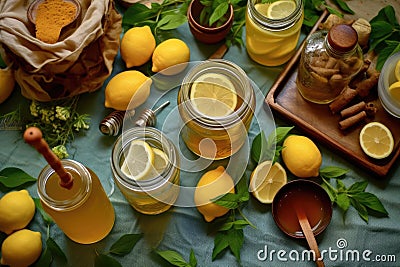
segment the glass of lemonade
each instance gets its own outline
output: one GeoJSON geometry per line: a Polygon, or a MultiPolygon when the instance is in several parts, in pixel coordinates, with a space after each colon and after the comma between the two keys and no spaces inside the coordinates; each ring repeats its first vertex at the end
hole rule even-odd
{"type": "Polygon", "coordinates": [[[252,59],[258,63],[267,66],[277,66],[286,63],[294,54],[299,38],[304,16],[303,11],[303,0],[272,0],[268,3],[264,3],[260,0],[249,0],[247,5],[246,20],[246,46],[247,52],[252,59]]]}
{"type": "Polygon", "coordinates": [[[60,177],[49,165],[45,166],[39,175],[38,182],[38,192],[43,208],[52,218],[61,230],[72,240],[78,243],[85,244],[90,244],[99,241],[109,234],[114,224],[115,218],[114,209],[103,188],[97,175],[91,170],[80,163],[73,160],[65,159],[61,161],[66,171],[72,175],[73,179],[73,185],[69,190],[60,185],[60,177]]]}
{"type": "Polygon", "coordinates": [[[179,195],[180,189],[179,184],[180,168],[179,155],[173,143],[160,131],[155,128],[149,127],[135,127],[123,132],[123,133],[116,141],[112,150],[111,165],[114,180],[118,187],[132,207],[139,212],[150,215],[155,215],[166,211],[172,207],[179,195]],[[139,160],[139,154],[132,155],[130,148],[131,144],[136,141],[145,142],[153,152],[154,158],[153,166],[157,170],[149,172],[144,178],[136,179],[128,173],[135,170],[125,166],[131,161],[139,160]],[[163,164],[159,164],[156,153],[162,157],[164,162],[163,164]],[[159,165],[162,165],[161,169],[159,165]]]}
{"type": "Polygon", "coordinates": [[[245,142],[248,130],[252,120],[255,107],[255,95],[249,79],[243,70],[233,63],[225,60],[207,60],[193,67],[185,77],[178,93],[178,106],[179,112],[184,124],[181,131],[181,136],[187,147],[193,152],[199,156],[209,159],[216,160],[227,158],[237,152],[245,142]]]}

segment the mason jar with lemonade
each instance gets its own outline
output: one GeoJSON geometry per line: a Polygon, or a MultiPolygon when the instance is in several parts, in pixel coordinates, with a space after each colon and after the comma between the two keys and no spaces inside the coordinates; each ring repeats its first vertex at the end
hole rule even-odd
{"type": "Polygon", "coordinates": [[[277,66],[286,63],[294,54],[299,38],[304,16],[303,11],[303,0],[249,0],[247,5],[246,20],[246,46],[247,52],[252,59],[258,63],[267,66],[277,66]]]}

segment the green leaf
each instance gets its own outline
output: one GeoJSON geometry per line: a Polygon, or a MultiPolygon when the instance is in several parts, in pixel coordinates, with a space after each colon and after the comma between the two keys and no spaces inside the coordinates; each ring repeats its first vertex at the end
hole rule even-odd
{"type": "Polygon", "coordinates": [[[54,255],[58,257],[64,261],[64,262],[68,262],[68,260],[65,254],[56,242],[50,237],[48,237],[47,241],[46,239],[46,244],[47,248],[51,251],[52,255],[54,255]]]}
{"type": "Polygon", "coordinates": [[[353,194],[352,193],[352,198],[356,200],[361,204],[366,207],[383,216],[388,216],[388,213],[381,202],[374,194],[367,192],[361,192],[353,194]]]}
{"type": "Polygon", "coordinates": [[[328,194],[331,201],[334,202],[336,199],[337,194],[335,190],[330,186],[329,182],[328,182],[324,179],[323,178],[324,183],[320,185],[325,189],[325,190],[328,194]]]}
{"type": "Polygon", "coordinates": [[[345,184],[344,185],[343,181],[339,180],[335,180],[337,181],[337,186],[338,192],[346,192],[347,190],[345,184]]]}
{"type": "Polygon", "coordinates": [[[28,174],[24,171],[18,168],[14,167],[7,167],[0,171],[0,183],[4,185],[6,187],[12,189],[28,183],[33,183],[37,181],[36,178],[33,177],[28,174]]]}
{"type": "Polygon", "coordinates": [[[138,241],[142,238],[143,234],[126,234],[122,236],[111,246],[110,251],[110,253],[123,256],[131,252],[134,247],[138,241]]]}
{"type": "Polygon", "coordinates": [[[294,127],[295,126],[290,126],[292,127],[277,127],[274,132],[271,133],[268,137],[268,143],[269,145],[278,144],[284,141],[284,140],[289,133],[294,127]]]}
{"type": "Polygon", "coordinates": [[[265,160],[264,152],[269,148],[267,142],[264,131],[261,131],[253,140],[251,150],[251,155],[253,160],[257,163],[259,163],[265,160]]]}
{"type": "Polygon", "coordinates": [[[95,262],[94,266],[97,267],[122,267],[122,266],[118,261],[111,257],[107,255],[103,254],[97,254],[95,258],[95,262]]]}
{"type": "Polygon", "coordinates": [[[250,198],[250,196],[247,183],[246,175],[243,175],[242,177],[236,185],[236,190],[237,194],[239,197],[239,202],[245,202],[249,200],[250,198]]]}
{"type": "Polygon", "coordinates": [[[362,182],[357,182],[350,186],[347,191],[349,194],[358,193],[356,192],[361,192],[365,191],[366,187],[368,186],[368,182],[366,181],[360,181],[362,182]]]}
{"type": "Polygon", "coordinates": [[[351,197],[350,196],[350,201],[352,206],[356,209],[359,215],[364,221],[368,223],[368,212],[365,206],[364,206],[355,199],[351,197]]]}
{"type": "Polygon", "coordinates": [[[244,241],[244,234],[242,229],[231,229],[233,230],[229,230],[230,240],[229,245],[230,249],[235,256],[238,261],[240,261],[240,251],[244,241]]]}
{"type": "Polygon", "coordinates": [[[41,202],[40,199],[36,198],[33,198],[35,205],[37,209],[40,213],[44,221],[49,225],[51,225],[53,222],[53,220],[44,210],[41,202]]]}
{"type": "Polygon", "coordinates": [[[215,9],[211,15],[209,19],[209,25],[212,25],[223,17],[227,12],[229,7],[229,3],[227,2],[222,2],[224,3],[220,3],[215,9]]]}
{"type": "Polygon", "coordinates": [[[326,166],[328,167],[321,168],[320,171],[320,176],[323,178],[327,179],[336,178],[340,177],[344,175],[348,172],[348,170],[343,168],[332,166],[326,166]]]}
{"type": "Polygon", "coordinates": [[[240,196],[236,194],[231,193],[227,193],[221,197],[219,196],[210,200],[216,204],[224,207],[230,209],[234,209],[238,207],[239,206],[239,202],[240,196]]]}
{"type": "Polygon", "coordinates": [[[234,229],[240,230],[238,229],[243,229],[245,226],[250,225],[248,221],[244,220],[237,220],[233,222],[234,229]]]}
{"type": "Polygon", "coordinates": [[[355,14],[355,13],[347,4],[347,3],[342,0],[334,0],[334,1],[342,10],[351,14],[355,14]]]}
{"type": "Polygon", "coordinates": [[[171,264],[175,266],[185,267],[190,266],[192,266],[184,260],[184,258],[178,252],[170,250],[162,251],[157,251],[156,249],[156,253],[158,254],[166,260],[171,264]]]}
{"type": "Polygon", "coordinates": [[[189,263],[191,267],[196,267],[197,265],[197,260],[195,256],[194,251],[195,250],[191,249],[189,263]]]}
{"type": "Polygon", "coordinates": [[[139,3],[135,3],[129,7],[124,13],[122,21],[122,24],[125,25],[135,26],[140,23],[144,21],[149,20],[155,17],[159,11],[161,7],[159,4],[153,3],[151,9],[144,5],[139,3]]]}
{"type": "Polygon", "coordinates": [[[167,15],[162,18],[157,24],[157,28],[161,29],[162,30],[170,30],[178,28],[180,26],[186,22],[187,22],[187,18],[185,15],[181,14],[174,14],[172,15],[167,15]]]}
{"type": "Polygon", "coordinates": [[[345,212],[349,209],[350,205],[350,200],[346,193],[340,193],[337,195],[336,202],[340,209],[341,209],[345,212]]]}
{"type": "Polygon", "coordinates": [[[224,250],[229,247],[230,237],[227,231],[223,231],[225,232],[218,232],[215,237],[214,242],[214,246],[212,254],[212,260],[214,261],[219,254],[224,250]]]}
{"type": "Polygon", "coordinates": [[[51,251],[50,251],[47,246],[42,252],[39,258],[33,265],[35,267],[47,267],[51,266],[52,260],[53,260],[51,251]]]}

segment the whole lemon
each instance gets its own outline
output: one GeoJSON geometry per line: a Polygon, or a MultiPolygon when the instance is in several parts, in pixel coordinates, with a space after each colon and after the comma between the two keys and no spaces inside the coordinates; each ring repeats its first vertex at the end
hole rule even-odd
{"type": "Polygon", "coordinates": [[[39,257],[41,255],[42,249],[41,233],[33,231],[26,229],[22,229],[8,236],[3,242],[1,250],[2,253],[1,264],[8,265],[12,267],[26,267],[30,265],[36,261],[39,257]]]}
{"type": "Polygon", "coordinates": [[[35,206],[34,202],[32,198],[27,190],[24,189],[19,191],[13,191],[6,194],[0,199],[0,231],[9,234],[16,230],[19,230],[27,226],[32,219],[34,215],[35,211],[35,206]]]}
{"type": "Polygon", "coordinates": [[[11,94],[14,88],[15,84],[14,74],[13,70],[9,68],[4,68],[6,69],[0,69],[0,104],[4,102],[11,94]]]}
{"type": "Polygon", "coordinates": [[[286,166],[292,174],[300,178],[315,177],[319,176],[319,169],[322,163],[322,157],[320,152],[318,148],[312,140],[307,137],[303,136],[295,135],[291,135],[286,138],[283,144],[282,154],[282,158],[286,166]]]}
{"type": "Polygon", "coordinates": [[[146,101],[150,93],[150,89],[152,81],[149,77],[145,76],[142,72],[134,70],[127,70],[129,71],[124,71],[114,76],[109,82],[106,87],[105,92],[105,107],[114,109],[119,110],[126,110],[129,105],[129,109],[133,109],[142,104],[146,101]]]}
{"type": "Polygon", "coordinates": [[[121,40],[121,44],[120,48],[121,56],[125,63],[127,68],[130,68],[136,66],[140,66],[144,64],[149,61],[151,57],[156,46],[156,42],[154,37],[149,26],[145,26],[141,27],[134,27],[128,30],[123,36],[121,40]]]}
{"type": "Polygon", "coordinates": [[[201,177],[195,189],[194,197],[194,201],[198,210],[204,217],[207,222],[210,222],[216,218],[224,215],[230,210],[226,208],[211,202],[211,198],[212,199],[230,192],[231,193],[235,192],[233,179],[231,177],[225,170],[224,166],[220,166],[215,169],[207,172],[201,177]]]}
{"type": "Polygon", "coordinates": [[[152,72],[158,72],[162,71],[162,74],[169,75],[174,75],[180,72],[186,68],[186,64],[180,64],[183,63],[187,63],[190,59],[190,50],[186,43],[179,39],[173,38],[162,42],[156,47],[153,53],[152,58],[152,72]],[[173,66],[175,67],[165,70],[166,69],[173,66]],[[175,66],[175,65],[179,64],[179,66],[175,66]]]}

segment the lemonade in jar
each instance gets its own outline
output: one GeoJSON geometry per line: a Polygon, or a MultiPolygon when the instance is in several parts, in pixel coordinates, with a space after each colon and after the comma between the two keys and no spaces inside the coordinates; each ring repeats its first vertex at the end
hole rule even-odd
{"type": "Polygon", "coordinates": [[[246,46],[247,52],[252,59],[258,63],[267,66],[277,66],[286,63],[294,54],[299,38],[304,16],[303,11],[303,0],[272,0],[268,1],[256,0],[249,0],[247,5],[246,20],[246,46]]]}

